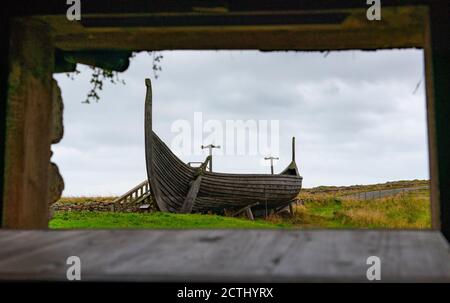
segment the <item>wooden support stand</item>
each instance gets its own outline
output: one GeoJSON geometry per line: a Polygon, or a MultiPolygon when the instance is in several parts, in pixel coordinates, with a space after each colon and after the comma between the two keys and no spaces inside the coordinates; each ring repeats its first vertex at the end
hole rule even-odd
{"type": "Polygon", "coordinates": [[[200,174],[191,184],[189,191],[185,199],[181,209],[179,213],[191,213],[196,198],[199,191],[202,178],[200,174]]]}
{"type": "Polygon", "coordinates": [[[240,209],[231,215],[233,216],[233,217],[238,215],[245,211],[247,216],[250,220],[254,220],[254,218],[253,214],[251,210],[251,207],[253,207],[260,204],[258,203],[260,202],[256,202],[256,203],[251,204],[244,207],[240,209]]]}
{"type": "Polygon", "coordinates": [[[248,218],[248,219],[253,221],[254,219],[254,217],[250,207],[248,207],[245,212],[246,212],[246,214],[248,218]]]}
{"type": "Polygon", "coordinates": [[[291,215],[294,215],[294,209],[292,203],[290,203],[289,206],[289,208],[291,215]]]}

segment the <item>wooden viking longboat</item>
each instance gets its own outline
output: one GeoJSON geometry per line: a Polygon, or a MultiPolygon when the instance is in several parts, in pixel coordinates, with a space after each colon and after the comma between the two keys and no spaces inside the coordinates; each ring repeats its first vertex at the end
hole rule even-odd
{"type": "Polygon", "coordinates": [[[152,89],[150,80],[146,79],[147,90],[145,104],[145,138],[147,171],[151,194],[160,211],[178,212],[179,213],[204,212],[222,213],[226,211],[234,211],[251,207],[254,212],[258,213],[283,209],[295,200],[301,189],[302,183],[302,178],[299,174],[295,161],[294,138],[293,139],[293,152],[292,161],[286,169],[279,174],[237,174],[210,172],[205,169],[211,159],[209,155],[201,166],[196,168],[183,163],[152,130],[152,89]]]}

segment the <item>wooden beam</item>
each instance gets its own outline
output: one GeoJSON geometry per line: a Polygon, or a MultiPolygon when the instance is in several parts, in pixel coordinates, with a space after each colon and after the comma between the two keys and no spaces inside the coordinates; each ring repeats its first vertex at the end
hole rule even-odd
{"type": "Polygon", "coordinates": [[[289,208],[291,215],[294,215],[294,209],[292,205],[292,203],[290,203],[289,206],[289,208]]]}
{"type": "MultiPolygon", "coordinates": [[[[354,9],[367,9],[366,1],[356,0],[341,0],[337,1],[321,0],[306,0],[302,1],[294,0],[273,1],[251,0],[229,0],[209,1],[187,0],[182,1],[174,0],[155,0],[151,1],[141,0],[103,0],[101,1],[88,1],[82,4],[82,11],[84,15],[133,15],[145,13],[150,14],[156,13],[161,14],[197,13],[202,12],[234,12],[241,13],[250,12],[279,11],[284,12],[295,11],[341,10],[354,9]]],[[[47,0],[44,4],[29,0],[24,3],[20,2],[14,2],[8,3],[8,9],[11,14],[26,16],[35,15],[65,15],[68,7],[65,1],[53,0],[47,0]]],[[[425,5],[429,3],[429,0],[391,0],[382,2],[383,8],[412,5],[425,5]]]]}
{"type": "Polygon", "coordinates": [[[235,212],[231,215],[233,217],[238,215],[250,208],[256,206],[260,204],[261,203],[257,202],[252,204],[251,204],[244,207],[235,212]]]}
{"type": "Polygon", "coordinates": [[[340,50],[363,49],[372,50],[386,48],[411,48],[423,46],[423,36],[422,27],[413,27],[408,30],[402,28],[371,30],[344,30],[340,29],[328,30],[299,30],[281,27],[275,28],[264,28],[258,29],[214,29],[210,30],[186,29],[181,30],[177,29],[170,30],[166,29],[153,30],[139,29],[127,31],[112,31],[107,34],[102,32],[84,33],[70,33],[56,36],[56,46],[62,49],[69,50],[105,49],[142,51],[147,50],[168,50],[179,49],[183,50],[198,49],[234,49],[238,50],[242,49],[270,51],[275,50],[297,50],[301,51],[328,50],[340,50]]]}
{"type": "Polygon", "coordinates": [[[83,230],[61,231],[0,231],[0,280],[14,280],[67,281],[66,274],[68,267],[66,263],[68,256],[77,255],[82,261],[82,281],[143,281],[166,282],[369,282],[365,276],[369,267],[366,263],[368,256],[378,256],[381,260],[381,282],[450,282],[450,246],[438,231],[364,230],[351,231],[347,230],[226,230],[83,230]]]}
{"type": "MultiPolygon", "coordinates": [[[[287,21],[273,24],[261,22],[251,25],[229,25],[232,20],[260,18],[262,11],[229,12],[215,15],[198,13],[178,12],[174,14],[149,14],[117,15],[111,14],[83,15],[90,20],[96,20],[120,18],[122,21],[117,24],[106,24],[96,27],[87,27],[77,22],[68,22],[64,15],[46,16],[37,16],[38,19],[49,24],[54,30],[56,48],[67,51],[102,50],[138,51],[143,50],[202,49],[248,49],[271,50],[331,50],[424,47],[424,26],[427,10],[424,6],[408,6],[390,7],[383,5],[382,21],[368,22],[365,9],[332,10],[330,6],[321,12],[301,11],[292,11],[287,14],[295,19],[310,18],[318,13],[330,14],[330,20],[325,20],[320,24],[294,24],[286,18],[282,19],[287,21]],[[153,24],[145,24],[126,27],[120,26],[124,22],[133,23],[136,18],[144,20],[155,20],[153,24]],[[182,24],[168,22],[168,17],[181,20],[190,19],[191,23],[182,24]],[[339,16],[344,13],[347,17],[341,22],[331,22],[335,15],[339,16]],[[199,25],[199,19],[209,18],[214,25],[208,23],[199,25]]],[[[277,18],[287,13],[280,11],[269,11],[264,13],[271,18],[277,18]]]]}
{"type": "Polygon", "coordinates": [[[1,10],[0,15],[0,53],[2,54],[0,57],[0,125],[0,227],[3,227],[4,199],[4,177],[5,161],[6,135],[7,103],[8,81],[9,71],[7,67],[9,66],[9,53],[10,31],[10,20],[6,15],[6,10],[1,10]]]}
{"type": "Polygon", "coordinates": [[[427,98],[430,160],[432,211],[432,220],[434,229],[440,228],[445,237],[450,241],[450,129],[449,125],[450,107],[450,41],[449,37],[450,29],[450,6],[447,1],[435,1],[431,3],[428,32],[428,43],[425,49],[425,58],[427,85],[427,98]]]}
{"type": "Polygon", "coordinates": [[[7,108],[7,123],[5,149],[5,159],[3,205],[4,217],[3,226],[9,228],[47,228],[49,212],[49,171],[50,164],[53,118],[53,83],[52,76],[54,64],[54,51],[52,38],[48,26],[34,20],[15,19],[11,27],[10,55],[7,108]]]}
{"type": "Polygon", "coordinates": [[[253,221],[254,219],[253,212],[252,214],[251,207],[248,207],[245,211],[248,218],[248,219],[253,221]]]}
{"type": "Polygon", "coordinates": [[[181,209],[180,208],[180,213],[191,213],[193,207],[200,188],[201,180],[202,182],[202,175],[199,175],[191,184],[187,196],[186,196],[181,209]]]}

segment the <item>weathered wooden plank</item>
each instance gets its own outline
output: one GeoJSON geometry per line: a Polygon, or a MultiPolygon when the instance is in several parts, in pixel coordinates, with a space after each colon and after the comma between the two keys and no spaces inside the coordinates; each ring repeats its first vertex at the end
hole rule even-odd
{"type": "Polygon", "coordinates": [[[191,213],[193,207],[199,191],[202,179],[202,175],[199,175],[192,183],[188,193],[181,208],[180,213],[191,213]]]}
{"type": "Polygon", "coordinates": [[[431,200],[432,222],[433,228],[440,229],[450,241],[450,160],[449,154],[450,150],[450,129],[448,126],[448,116],[450,112],[450,81],[449,77],[450,63],[450,39],[448,38],[450,29],[450,19],[449,21],[450,8],[449,4],[444,1],[435,1],[430,4],[430,13],[428,23],[426,29],[426,39],[425,56],[427,105],[429,150],[431,183],[431,200]]]}
{"type": "Polygon", "coordinates": [[[2,230],[0,234],[0,280],[66,280],[66,257],[74,255],[79,256],[82,263],[82,280],[87,281],[331,281],[339,282],[350,281],[366,281],[367,261],[368,256],[378,256],[381,260],[381,277],[384,282],[407,282],[428,281],[450,282],[450,260],[449,245],[438,231],[331,231],[269,230],[164,230],[157,231],[143,230],[51,231],[23,231],[19,232],[2,230]]]}
{"type": "Polygon", "coordinates": [[[254,206],[256,206],[260,203],[258,202],[251,204],[244,207],[238,210],[234,213],[233,212],[232,216],[236,216],[249,209],[254,206]]]}
{"type": "Polygon", "coordinates": [[[52,37],[49,27],[35,20],[16,19],[12,22],[9,47],[10,59],[8,66],[2,68],[8,69],[7,109],[5,143],[5,154],[4,180],[3,199],[3,227],[10,228],[44,228],[48,227],[49,205],[53,198],[51,179],[55,168],[50,169],[50,162],[53,125],[53,81],[52,76],[54,65],[54,50],[52,37]]]}
{"type": "MultiPolygon", "coordinates": [[[[202,12],[211,12],[222,13],[226,12],[235,13],[251,13],[268,11],[281,12],[285,13],[290,12],[312,12],[326,10],[340,10],[361,9],[366,10],[367,6],[366,2],[351,0],[329,1],[297,1],[293,0],[277,1],[262,1],[258,0],[236,1],[227,0],[220,2],[210,2],[200,3],[194,0],[179,1],[155,0],[149,2],[138,0],[128,0],[125,6],[121,0],[110,0],[108,7],[101,2],[90,1],[83,5],[83,14],[90,16],[101,16],[105,14],[130,16],[155,14],[165,15],[169,12],[175,16],[183,13],[202,12]]],[[[8,7],[13,13],[25,15],[62,16],[66,14],[67,6],[63,3],[57,2],[49,2],[44,5],[36,5],[24,6],[17,3],[8,7]]],[[[393,0],[383,3],[383,8],[389,9],[403,6],[410,4],[423,5],[429,2],[426,0],[393,0]]],[[[62,26],[69,26],[66,24],[61,24],[62,26]]]]}
{"type": "MultiPolygon", "coordinates": [[[[224,16],[219,17],[226,22],[221,26],[211,26],[207,24],[201,26],[168,26],[164,28],[148,26],[138,26],[125,29],[119,26],[107,28],[108,36],[99,28],[86,28],[77,23],[73,24],[67,23],[64,17],[42,17],[57,30],[55,34],[56,44],[59,48],[66,50],[81,50],[86,48],[85,40],[91,49],[128,50],[195,49],[241,49],[284,50],[289,49],[296,50],[355,49],[367,49],[423,46],[423,21],[426,10],[422,7],[401,7],[389,8],[383,6],[383,22],[366,22],[366,8],[352,11],[350,16],[343,23],[314,25],[308,24],[280,24],[276,25],[264,24],[248,26],[239,25],[231,26],[225,26],[228,19],[224,16]]],[[[247,16],[240,13],[241,19],[251,18],[251,12],[247,16]]],[[[343,12],[334,11],[337,15],[343,12]]],[[[226,16],[233,17],[231,12],[226,16]]],[[[180,19],[186,17],[179,14],[180,19]]],[[[281,12],[271,12],[275,15],[281,12]]]]}
{"type": "Polygon", "coordinates": [[[248,219],[253,221],[254,219],[254,217],[250,207],[249,207],[245,210],[246,214],[246,215],[248,219]]]}
{"type": "MultiPolygon", "coordinates": [[[[124,200],[128,197],[132,195],[132,194],[140,189],[141,189],[148,185],[148,180],[145,180],[139,184],[128,191],[124,194],[117,198],[114,202],[115,203],[119,203],[124,200]]],[[[142,194],[144,192],[141,192],[141,196],[142,194]]]]}
{"type": "Polygon", "coordinates": [[[294,209],[292,203],[290,203],[289,206],[289,210],[291,215],[294,215],[294,209]]]}

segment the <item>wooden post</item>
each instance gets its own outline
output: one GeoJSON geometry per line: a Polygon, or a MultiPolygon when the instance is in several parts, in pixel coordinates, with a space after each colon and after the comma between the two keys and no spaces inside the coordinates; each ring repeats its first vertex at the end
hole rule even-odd
{"type": "Polygon", "coordinates": [[[248,207],[245,211],[248,218],[249,219],[253,221],[254,219],[254,217],[250,207],[248,207]]]}
{"type": "Polygon", "coordinates": [[[291,215],[294,215],[294,210],[291,202],[289,205],[289,208],[291,215]]]}
{"type": "Polygon", "coordinates": [[[425,50],[425,61],[428,125],[429,150],[431,183],[431,197],[432,227],[435,229],[440,229],[446,238],[450,241],[450,130],[448,122],[448,118],[450,114],[450,39],[448,38],[450,33],[450,7],[447,1],[432,1],[430,4],[430,13],[427,24],[425,50]]]}
{"type": "Polygon", "coordinates": [[[271,174],[273,175],[274,173],[273,160],[279,160],[279,158],[277,157],[272,156],[269,156],[264,158],[266,160],[270,160],[271,174]]]}
{"type": "Polygon", "coordinates": [[[14,19],[12,23],[10,35],[9,51],[10,57],[8,86],[5,149],[5,157],[3,202],[3,227],[10,228],[48,228],[50,195],[50,148],[52,140],[53,86],[52,76],[54,65],[54,49],[49,27],[41,23],[28,19],[14,19]]]}
{"type": "Polygon", "coordinates": [[[191,213],[193,207],[195,202],[195,200],[199,191],[202,178],[202,175],[199,175],[192,183],[190,187],[189,191],[186,197],[180,210],[180,213],[191,213]]]}
{"type": "Polygon", "coordinates": [[[8,71],[9,59],[9,50],[10,28],[10,19],[1,14],[7,10],[3,10],[0,14],[0,48],[2,55],[0,58],[0,67],[0,171],[2,172],[0,175],[0,227],[3,227],[4,196],[3,197],[4,187],[4,177],[5,165],[4,160],[5,160],[6,122],[6,117],[8,81],[9,69],[8,71]]]}
{"type": "Polygon", "coordinates": [[[209,171],[212,172],[212,149],[215,148],[221,148],[221,146],[217,145],[218,146],[211,144],[207,145],[208,146],[201,145],[201,149],[205,149],[208,148],[209,150],[209,171]]]}
{"type": "Polygon", "coordinates": [[[236,216],[240,214],[248,209],[257,205],[259,205],[259,202],[257,202],[252,204],[251,204],[244,207],[235,212],[230,216],[233,216],[231,217],[236,216]]]}
{"type": "Polygon", "coordinates": [[[295,137],[292,137],[292,161],[296,162],[295,161],[295,137]]]}

